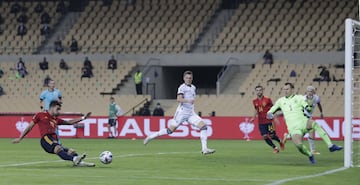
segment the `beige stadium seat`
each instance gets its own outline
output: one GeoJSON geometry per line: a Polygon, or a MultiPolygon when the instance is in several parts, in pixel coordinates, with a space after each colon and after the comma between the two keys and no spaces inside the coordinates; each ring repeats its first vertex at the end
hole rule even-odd
{"type": "MultiPolygon", "coordinates": [[[[233,48],[227,48],[222,41],[230,41],[230,45],[234,45],[238,48],[240,43],[234,41],[233,37],[234,33],[249,33],[253,34],[258,33],[283,33],[274,37],[269,37],[266,35],[261,39],[271,39],[269,43],[260,42],[257,47],[249,47],[244,49],[236,49],[235,51],[259,52],[261,48],[266,49],[271,49],[275,51],[291,51],[295,52],[299,50],[303,52],[310,51],[335,51],[338,45],[343,43],[343,33],[338,31],[342,26],[343,20],[347,17],[352,17],[353,11],[357,6],[351,6],[354,2],[343,4],[340,0],[316,2],[314,1],[289,3],[285,2],[280,3],[275,0],[270,0],[265,4],[262,2],[257,2],[249,3],[248,6],[239,6],[235,13],[223,30],[219,37],[215,41],[210,51],[219,51],[219,48],[226,48],[221,50],[223,52],[234,52],[233,48]],[[283,25],[284,29],[271,30],[275,27],[269,25],[277,25],[276,27],[283,25]],[[322,35],[316,33],[324,30],[329,34],[322,35]],[[335,7],[340,3],[344,8],[335,7]],[[235,27],[241,27],[242,29],[237,29],[231,30],[235,27]]],[[[251,37],[250,42],[254,43],[260,37],[251,37]]]]}
{"type": "MultiPolygon", "coordinates": [[[[287,82],[291,82],[295,84],[295,92],[301,94],[305,93],[306,88],[308,85],[312,85],[317,88],[317,94],[324,98],[324,100],[333,99],[334,96],[341,97],[343,96],[343,82],[322,82],[320,83],[316,82],[311,81],[318,73],[318,69],[316,68],[320,65],[308,64],[292,64],[285,60],[283,61],[275,61],[271,68],[267,69],[268,72],[259,76],[260,70],[263,70],[260,63],[255,65],[255,67],[248,76],[239,89],[239,93],[244,93],[243,98],[251,99],[255,96],[253,88],[257,85],[261,85],[265,86],[266,94],[276,99],[283,95],[281,91],[281,87],[283,83],[287,82]],[[280,84],[272,83],[263,83],[270,77],[275,74],[282,73],[279,71],[285,71],[285,76],[282,76],[281,79],[280,84]],[[299,75],[295,78],[291,78],[286,75],[290,73],[290,69],[295,69],[299,75]]],[[[333,74],[341,73],[341,69],[339,72],[333,70],[333,74]]],[[[330,69],[332,68],[327,65],[330,69]]]]}
{"type": "MultiPolygon", "coordinates": [[[[174,40],[178,37],[185,39],[185,43],[192,44],[198,36],[199,31],[184,28],[191,28],[193,23],[197,27],[201,27],[201,25],[205,25],[209,18],[213,15],[220,4],[220,0],[211,0],[202,5],[197,2],[193,1],[178,3],[174,4],[168,1],[161,3],[136,2],[140,6],[126,6],[122,3],[116,2],[118,8],[113,8],[115,5],[109,9],[103,8],[97,3],[92,3],[88,5],[80,16],[79,22],[69,32],[73,34],[66,35],[65,41],[69,41],[72,35],[77,34],[78,36],[83,35],[85,37],[77,37],[79,43],[85,44],[82,52],[88,52],[87,47],[92,47],[89,52],[101,52],[99,53],[109,52],[109,49],[105,49],[101,46],[108,43],[98,42],[94,42],[96,39],[105,40],[105,38],[99,38],[100,33],[107,33],[107,37],[115,43],[121,43],[121,47],[116,48],[116,52],[133,53],[139,53],[154,52],[154,48],[147,47],[143,48],[138,46],[144,44],[148,45],[158,39],[162,42],[167,43],[174,40]],[[75,31],[80,29],[77,25],[83,23],[90,26],[86,26],[89,33],[79,34],[75,31]],[[162,34],[153,30],[165,29],[163,33],[164,37],[158,36],[162,34]],[[124,40],[128,43],[126,45],[121,42],[124,40]],[[187,20],[191,17],[191,21],[187,20]]],[[[181,52],[177,49],[182,47],[181,51],[184,52],[189,46],[183,44],[171,49],[161,49],[160,46],[157,50],[161,52],[181,52]]]]}
{"type": "MultiPolygon", "coordinates": [[[[99,92],[109,92],[127,75],[131,72],[136,65],[136,61],[119,61],[118,65],[118,69],[114,71],[114,73],[123,74],[121,75],[113,75],[112,71],[106,69],[103,62],[93,61],[94,69],[94,78],[80,80],[81,73],[80,69],[82,65],[82,61],[68,61],[68,63],[71,67],[71,72],[57,69],[57,64],[49,63],[51,68],[47,71],[43,72],[39,69],[37,62],[30,62],[26,63],[30,73],[24,79],[6,78],[0,78],[0,83],[4,82],[3,86],[7,94],[4,96],[10,99],[15,99],[24,98],[21,104],[13,106],[0,106],[0,111],[5,112],[13,111],[14,112],[22,111],[27,112],[34,112],[34,104],[38,109],[38,97],[40,93],[39,89],[43,84],[43,80],[46,74],[53,74],[53,77],[56,81],[56,87],[60,89],[63,93],[64,101],[63,111],[67,112],[87,110],[91,108],[97,109],[92,112],[96,115],[107,115],[107,113],[104,114],[104,110],[98,110],[96,105],[87,100],[90,98],[95,102],[101,103],[103,97],[99,92]],[[23,102],[29,102],[29,106],[22,106],[23,102]]],[[[128,101],[130,107],[134,106],[139,99],[138,97],[131,97],[128,101]]],[[[10,62],[1,62],[1,67],[5,66],[10,67],[14,63],[10,62]]],[[[106,99],[104,107],[107,107],[108,102],[106,99]]],[[[108,110],[105,108],[100,108],[103,109],[108,110]]]]}
{"type": "MultiPolygon", "coordinates": [[[[35,48],[39,47],[41,42],[45,39],[43,36],[40,36],[40,22],[39,15],[29,11],[25,14],[28,16],[28,22],[26,25],[28,30],[26,35],[22,37],[18,36],[16,31],[18,24],[16,21],[9,21],[12,20],[16,20],[17,16],[10,14],[4,14],[2,15],[5,20],[5,24],[6,26],[4,32],[7,36],[4,41],[5,42],[0,42],[0,48],[4,48],[1,52],[8,54],[32,54],[35,50],[35,48]],[[34,41],[33,44],[28,43],[28,41],[34,41]]],[[[42,3],[45,7],[45,11],[46,11],[52,16],[52,20],[50,26],[53,27],[57,22],[59,17],[55,11],[55,8],[51,8],[55,5],[52,3],[42,3]]],[[[27,8],[33,10],[37,2],[24,2],[23,5],[27,8]]],[[[6,10],[10,10],[11,3],[1,4],[6,10]]]]}

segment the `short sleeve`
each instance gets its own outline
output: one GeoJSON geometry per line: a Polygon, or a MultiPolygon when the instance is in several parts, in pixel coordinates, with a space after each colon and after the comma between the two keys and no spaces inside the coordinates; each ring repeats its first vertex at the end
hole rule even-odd
{"type": "Polygon", "coordinates": [[[40,95],[40,97],[39,95],[40,100],[44,100],[45,99],[45,95],[46,91],[43,91],[40,95]]]}
{"type": "Polygon", "coordinates": [[[178,90],[177,94],[179,95],[180,94],[184,94],[185,90],[184,87],[186,86],[182,85],[178,88],[178,90]]]}
{"type": "Polygon", "coordinates": [[[273,102],[272,102],[271,98],[268,98],[268,102],[270,106],[273,106],[273,102]]]}
{"type": "Polygon", "coordinates": [[[40,114],[38,113],[34,115],[32,119],[32,120],[35,124],[39,122],[40,118],[40,114]]]}
{"type": "Polygon", "coordinates": [[[316,96],[316,104],[319,104],[320,102],[321,101],[319,96],[316,96]]]}
{"type": "Polygon", "coordinates": [[[64,120],[60,118],[56,118],[56,121],[57,125],[63,124],[62,123],[66,120],[64,120]]]}
{"type": "Polygon", "coordinates": [[[60,98],[62,98],[62,94],[60,90],[58,90],[58,98],[62,99],[60,98]]]}

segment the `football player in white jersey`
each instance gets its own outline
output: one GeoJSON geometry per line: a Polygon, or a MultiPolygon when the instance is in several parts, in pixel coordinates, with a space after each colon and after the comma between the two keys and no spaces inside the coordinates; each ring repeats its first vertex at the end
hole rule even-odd
{"type": "Polygon", "coordinates": [[[179,86],[177,94],[177,100],[179,103],[173,119],[169,120],[169,123],[167,128],[159,130],[159,131],[152,134],[147,137],[144,141],[144,145],[145,145],[152,140],[160,136],[173,133],[181,123],[186,122],[200,129],[200,137],[202,149],[202,154],[205,155],[214,153],[216,149],[207,148],[207,126],[202,119],[195,113],[194,108],[194,104],[196,93],[196,87],[192,83],[193,77],[193,73],[190,71],[184,71],[183,77],[184,83],[179,86]]]}
{"type": "MultiPolygon", "coordinates": [[[[308,86],[306,90],[306,95],[305,93],[304,97],[309,106],[312,106],[312,110],[313,111],[309,112],[309,116],[313,117],[312,116],[313,112],[316,106],[318,106],[320,113],[320,117],[323,118],[323,112],[322,107],[320,101],[320,99],[318,95],[316,95],[315,88],[312,86],[308,86]]],[[[315,139],[315,132],[313,131],[314,132],[309,132],[309,135],[308,140],[312,154],[320,154],[319,152],[315,150],[314,137],[315,139]]]]}

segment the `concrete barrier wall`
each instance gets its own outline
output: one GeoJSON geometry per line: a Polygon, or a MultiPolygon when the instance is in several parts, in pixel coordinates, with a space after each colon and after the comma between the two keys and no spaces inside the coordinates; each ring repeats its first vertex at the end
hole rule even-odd
{"type": "MultiPolygon", "coordinates": [[[[231,57],[238,58],[238,64],[252,64],[262,60],[263,53],[196,53],[192,54],[122,54],[114,54],[118,60],[135,60],[140,65],[144,65],[152,58],[156,58],[160,61],[154,61],[154,65],[169,66],[222,66],[226,64],[227,60],[231,57]]],[[[344,52],[310,52],[288,53],[277,52],[273,54],[275,60],[280,60],[287,59],[291,63],[301,63],[310,64],[314,63],[319,64],[323,63],[332,64],[344,64],[344,52]]],[[[43,57],[46,57],[49,62],[59,62],[62,57],[66,61],[84,61],[85,56],[88,56],[91,61],[108,61],[112,54],[90,54],[86,55],[82,54],[54,54],[52,55],[16,55],[8,56],[4,55],[0,56],[0,61],[18,61],[19,57],[22,57],[25,62],[37,62],[42,61],[43,57]]]]}

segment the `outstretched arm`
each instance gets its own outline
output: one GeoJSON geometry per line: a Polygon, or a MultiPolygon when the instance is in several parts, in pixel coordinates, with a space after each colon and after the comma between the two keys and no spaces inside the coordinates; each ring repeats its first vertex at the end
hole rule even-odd
{"type": "Polygon", "coordinates": [[[40,101],[39,104],[41,110],[44,110],[44,106],[43,102],[45,98],[45,91],[41,92],[41,93],[39,97],[40,101]]]}
{"type": "Polygon", "coordinates": [[[259,113],[255,110],[254,109],[254,113],[252,118],[250,118],[249,122],[253,122],[258,114],[259,113]]]}
{"type": "Polygon", "coordinates": [[[61,123],[58,124],[60,125],[72,125],[77,123],[88,118],[91,114],[91,112],[88,112],[87,114],[81,117],[66,121],[64,121],[61,123]]]}
{"type": "Polygon", "coordinates": [[[35,124],[32,120],[29,125],[27,127],[22,133],[19,138],[14,139],[12,142],[13,144],[20,143],[23,138],[31,131],[35,124]]]}
{"type": "Polygon", "coordinates": [[[318,106],[320,113],[321,118],[325,117],[323,115],[323,111],[322,106],[319,101],[318,106]]]}
{"type": "Polygon", "coordinates": [[[39,105],[41,110],[44,110],[43,104],[43,100],[41,98],[40,101],[39,105]]]}
{"type": "Polygon", "coordinates": [[[274,113],[281,109],[280,105],[280,103],[281,105],[280,100],[276,101],[275,103],[270,109],[267,113],[267,114],[266,118],[269,119],[273,119],[274,117],[274,113]]]}

